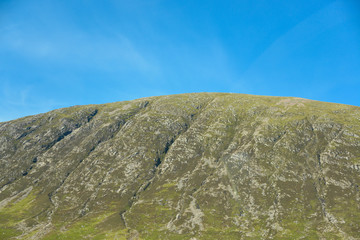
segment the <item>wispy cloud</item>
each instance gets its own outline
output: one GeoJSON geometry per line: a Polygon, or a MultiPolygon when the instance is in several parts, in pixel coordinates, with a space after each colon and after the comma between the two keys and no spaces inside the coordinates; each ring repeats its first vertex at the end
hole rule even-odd
{"type": "Polygon", "coordinates": [[[2,28],[0,40],[1,45],[0,50],[6,51],[10,51],[25,58],[35,61],[51,61],[55,64],[59,64],[70,65],[79,67],[83,66],[108,71],[118,71],[132,69],[140,72],[156,74],[159,70],[159,66],[149,57],[142,53],[138,48],[135,43],[121,33],[117,33],[110,37],[106,36],[95,36],[84,32],[71,30],[64,32],[58,32],[53,35],[41,31],[35,32],[29,31],[24,27],[20,25],[15,25],[2,28]]]}
{"type": "Polygon", "coordinates": [[[11,86],[8,81],[3,80],[1,86],[1,92],[2,100],[3,104],[17,106],[26,106],[28,102],[28,98],[31,90],[31,86],[28,86],[20,88],[11,86]]]}
{"type": "Polygon", "coordinates": [[[34,86],[30,85],[20,84],[16,83],[12,83],[8,80],[0,79],[0,100],[1,98],[0,107],[1,110],[0,115],[0,121],[6,121],[20,117],[28,115],[35,114],[48,111],[57,108],[70,105],[63,102],[49,98],[45,98],[41,96],[34,86]]]}
{"type": "Polygon", "coordinates": [[[322,100],[330,94],[329,85],[333,88],[337,85],[342,84],[348,79],[353,78],[350,73],[354,74],[356,67],[354,63],[345,60],[358,57],[350,57],[350,55],[359,56],[360,51],[355,49],[350,53],[346,45],[349,41],[354,41],[355,37],[349,35],[351,30],[344,32],[342,27],[347,23],[350,27],[347,5],[344,2],[339,0],[331,3],[307,17],[290,29],[284,34],[278,37],[250,66],[242,77],[251,82],[250,87],[250,93],[254,93],[270,95],[280,95],[305,97],[322,100]],[[329,79],[337,83],[336,84],[328,83],[329,79]],[[324,83],[328,86],[325,92],[324,83]]]}
{"type": "Polygon", "coordinates": [[[278,58],[285,58],[303,45],[310,41],[316,37],[329,29],[346,21],[349,15],[344,14],[346,11],[344,4],[340,1],[335,1],[306,18],[290,29],[285,33],[277,38],[268,48],[264,50],[262,54],[258,56],[258,57],[249,68],[247,73],[253,71],[257,71],[259,65],[267,64],[271,64],[274,60],[274,55],[278,58]]]}

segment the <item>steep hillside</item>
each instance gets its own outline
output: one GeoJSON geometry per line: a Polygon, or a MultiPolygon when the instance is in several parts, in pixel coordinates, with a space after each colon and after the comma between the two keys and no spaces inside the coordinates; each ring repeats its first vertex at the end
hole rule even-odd
{"type": "Polygon", "coordinates": [[[65,108],[0,124],[0,239],[10,239],[16,237],[25,239],[232,239],[360,239],[360,107],[320,102],[296,98],[267,97],[236,94],[210,93],[199,93],[145,98],[132,101],[65,108]]]}

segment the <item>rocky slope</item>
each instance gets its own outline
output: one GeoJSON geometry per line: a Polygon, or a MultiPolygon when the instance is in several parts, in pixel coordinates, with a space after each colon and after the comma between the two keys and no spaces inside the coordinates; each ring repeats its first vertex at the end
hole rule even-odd
{"type": "Polygon", "coordinates": [[[99,105],[77,106],[53,111],[12,121],[0,123],[0,239],[231,239],[360,239],[360,107],[319,102],[295,98],[266,97],[237,94],[200,93],[145,98],[132,101],[99,105]]]}

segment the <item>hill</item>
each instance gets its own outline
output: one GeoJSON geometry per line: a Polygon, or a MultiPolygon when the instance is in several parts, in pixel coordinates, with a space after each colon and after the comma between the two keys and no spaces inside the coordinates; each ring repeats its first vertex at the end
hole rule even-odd
{"type": "Polygon", "coordinates": [[[327,239],[360,239],[360,107],[293,98],[257,96],[238,94],[212,93],[195,93],[145,98],[136,100],[97,105],[77,106],[52,111],[7,122],[0,123],[0,239],[117,239],[327,239]]]}

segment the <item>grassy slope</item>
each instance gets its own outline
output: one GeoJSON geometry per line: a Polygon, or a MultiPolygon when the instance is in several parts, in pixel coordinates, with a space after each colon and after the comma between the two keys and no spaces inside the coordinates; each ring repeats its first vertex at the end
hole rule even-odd
{"type": "MultiPolygon", "coordinates": [[[[18,149],[26,141],[31,142],[36,134],[43,136],[50,128],[55,136],[43,144],[58,148],[54,153],[75,152],[70,139],[74,138],[73,143],[81,145],[86,154],[81,153],[64,155],[71,160],[69,165],[60,164],[56,166],[75,170],[66,181],[73,187],[82,179],[92,178],[76,178],[77,173],[81,176],[81,166],[94,163],[94,158],[103,159],[103,167],[107,169],[114,163],[114,158],[105,158],[107,146],[125,147],[119,143],[121,137],[137,148],[136,144],[147,149],[139,159],[160,159],[159,169],[145,164],[139,168],[152,170],[127,186],[136,189],[136,197],[126,196],[122,200],[114,194],[105,197],[106,187],[100,188],[95,201],[103,202],[104,206],[88,205],[90,210],[80,217],[75,214],[76,202],[66,202],[66,196],[73,197],[71,190],[64,191],[66,184],[59,189],[60,206],[53,215],[46,239],[106,239],[136,237],[148,239],[187,239],[194,236],[200,239],[216,238],[221,239],[257,238],[272,237],[278,239],[295,239],[303,237],[314,239],[325,237],[337,238],[358,237],[360,217],[359,213],[358,172],[352,167],[360,164],[359,140],[360,128],[360,112],[358,107],[291,98],[268,97],[234,94],[213,94],[201,93],[156,97],[126,102],[68,108],[29,118],[35,118],[27,125],[40,126],[23,138],[17,139],[7,132],[2,132],[2,136],[7,136],[18,149]],[[64,141],[51,145],[54,140],[58,139],[64,126],[71,129],[71,134],[63,137],[64,141]],[[95,138],[104,144],[93,152],[91,142],[95,138]],[[91,128],[85,119],[94,114],[94,108],[97,112],[91,128]],[[81,136],[81,129],[88,127],[97,133],[85,132],[81,136]],[[113,131],[120,131],[114,138],[106,138],[113,131]],[[84,163],[74,166],[75,159],[84,159],[84,163]],[[122,223],[118,213],[124,213],[126,224],[122,223]],[[117,125],[126,127],[126,123],[131,127],[116,129],[117,125]],[[336,219],[336,223],[331,223],[332,218],[336,219]],[[307,176],[303,181],[300,175],[307,176]]],[[[22,191],[29,186],[29,180],[38,179],[42,171],[51,172],[46,165],[39,167],[33,164],[37,172],[22,176],[16,176],[13,187],[0,192],[1,200],[14,196],[14,192],[21,192],[0,210],[0,237],[6,239],[22,234],[23,238],[30,238],[43,229],[40,224],[47,221],[47,211],[53,207],[49,202],[46,190],[50,191],[44,183],[35,184],[29,193],[22,191]]],[[[36,143],[28,150],[9,150],[8,155],[15,159],[25,156],[30,160],[48,151],[48,149],[35,149],[36,143]]],[[[8,124],[19,124],[19,131],[26,128],[26,118],[12,121],[8,124]]],[[[112,190],[115,186],[110,183],[107,187],[112,190]]],[[[20,169],[30,169],[25,165],[20,169]]],[[[59,172],[59,182],[62,176],[59,172]]]]}

